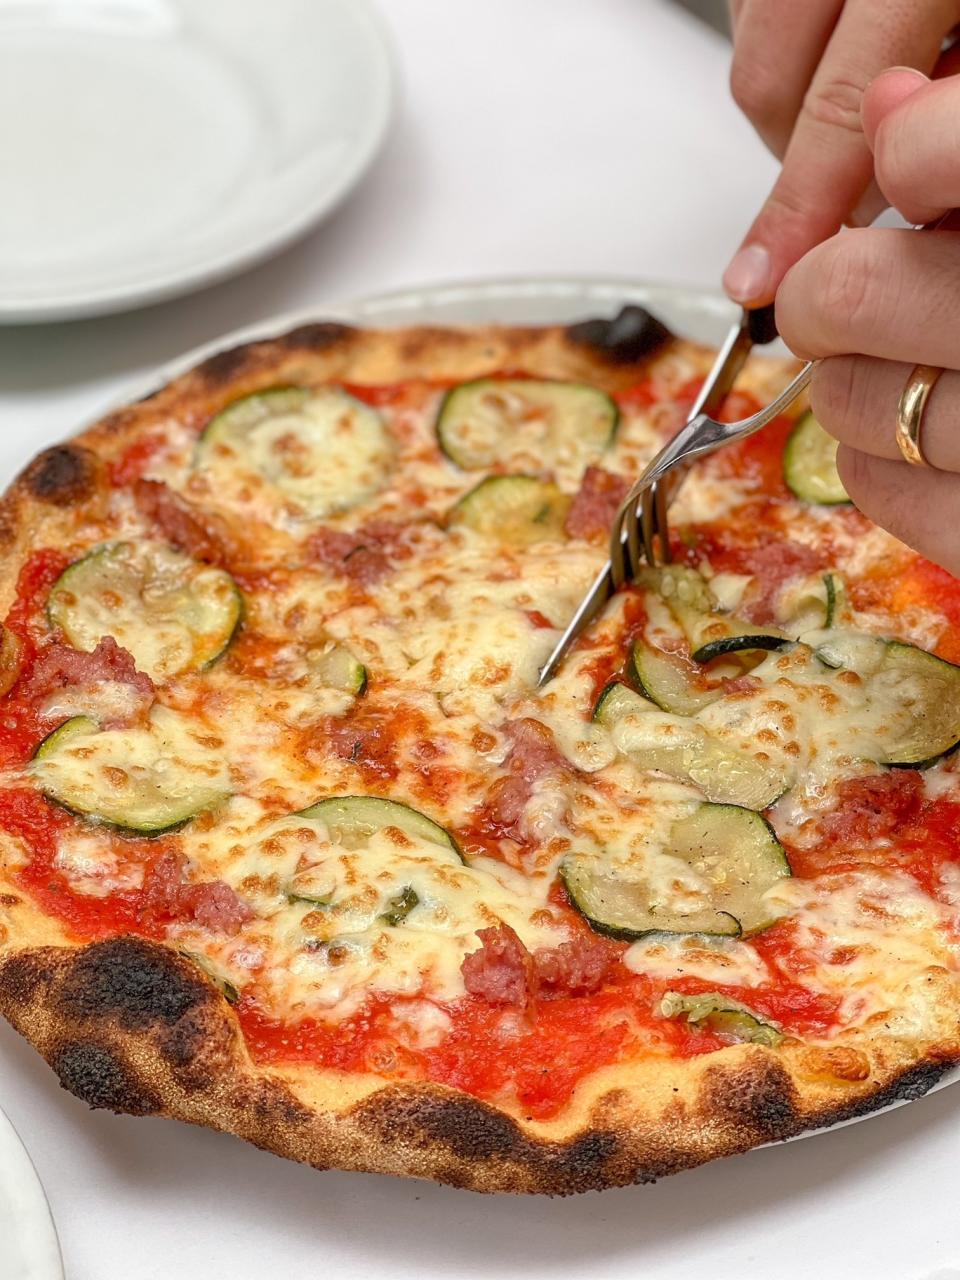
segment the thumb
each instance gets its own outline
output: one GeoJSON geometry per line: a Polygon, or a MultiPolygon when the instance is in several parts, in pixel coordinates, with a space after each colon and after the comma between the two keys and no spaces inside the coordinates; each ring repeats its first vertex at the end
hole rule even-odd
{"type": "Polygon", "coordinates": [[[861,105],[861,119],[865,138],[871,150],[875,149],[876,134],[882,121],[904,101],[930,82],[927,76],[917,70],[906,67],[895,67],[880,73],[865,89],[861,105]]]}

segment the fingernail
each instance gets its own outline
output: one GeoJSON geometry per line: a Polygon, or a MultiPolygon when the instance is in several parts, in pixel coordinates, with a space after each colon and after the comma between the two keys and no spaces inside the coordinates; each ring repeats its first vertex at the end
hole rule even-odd
{"type": "Polygon", "coordinates": [[[773,292],[770,288],[771,270],[771,261],[769,252],[763,245],[753,244],[740,249],[732,260],[723,276],[723,284],[726,291],[733,300],[742,303],[747,303],[765,299],[773,292]]]}
{"type": "Polygon", "coordinates": [[[929,81],[929,77],[921,71],[914,67],[899,65],[884,69],[879,75],[887,76],[893,73],[905,73],[917,78],[921,82],[925,83],[929,81]]]}

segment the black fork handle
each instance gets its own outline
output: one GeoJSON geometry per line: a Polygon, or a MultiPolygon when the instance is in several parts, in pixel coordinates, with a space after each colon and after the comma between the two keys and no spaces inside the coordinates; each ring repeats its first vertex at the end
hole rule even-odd
{"type": "Polygon", "coordinates": [[[775,318],[775,308],[773,303],[766,306],[747,311],[747,327],[750,338],[754,345],[765,345],[771,342],[779,336],[775,318]]]}

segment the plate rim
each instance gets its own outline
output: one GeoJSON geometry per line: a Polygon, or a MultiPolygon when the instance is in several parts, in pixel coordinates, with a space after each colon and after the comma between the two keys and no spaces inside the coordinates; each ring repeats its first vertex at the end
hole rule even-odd
{"type": "Polygon", "coordinates": [[[245,271],[288,248],[336,210],[365,177],[384,146],[396,116],[399,78],[399,58],[392,30],[372,0],[327,0],[367,27],[367,50],[383,95],[382,106],[359,143],[351,151],[340,173],[323,196],[295,205],[291,216],[235,249],[201,261],[185,272],[173,270],[98,289],[81,289],[38,297],[0,295],[0,326],[45,324],[121,313],[201,290],[245,271]]]}
{"type": "Polygon", "coordinates": [[[18,1189],[21,1194],[29,1187],[32,1206],[28,1231],[20,1230],[17,1243],[29,1242],[29,1252],[20,1255],[26,1262],[31,1280],[64,1280],[63,1256],[49,1201],[35,1165],[17,1129],[5,1111],[0,1108],[0,1179],[4,1175],[16,1180],[18,1189]]]}
{"type": "MultiPolygon", "coordinates": [[[[600,301],[629,301],[640,296],[682,299],[686,305],[707,307],[718,316],[735,317],[738,309],[719,288],[640,277],[543,274],[531,276],[496,276],[426,283],[286,311],[247,324],[193,348],[122,388],[98,414],[72,430],[75,435],[106,415],[156,391],[207,358],[239,344],[271,338],[301,324],[331,322],[360,325],[378,319],[378,312],[401,308],[411,312],[411,323],[416,323],[416,311],[426,301],[444,298],[454,303],[499,300],[517,305],[549,297],[587,304],[600,301]]],[[[823,1126],[807,1129],[790,1137],[760,1144],[754,1150],[799,1141],[868,1121],[918,1101],[960,1081],[960,1061],[951,1067],[925,1092],[914,1097],[896,1099],[876,1109],[823,1126]]],[[[517,316],[504,318],[503,323],[526,323],[517,316]]],[[[402,326],[385,322],[385,328],[402,326]]]]}

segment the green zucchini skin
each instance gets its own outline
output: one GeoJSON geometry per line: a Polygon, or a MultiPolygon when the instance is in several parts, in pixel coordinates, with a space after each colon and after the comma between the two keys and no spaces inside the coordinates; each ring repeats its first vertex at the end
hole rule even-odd
{"type": "Polygon", "coordinates": [[[378,831],[390,826],[396,827],[412,838],[425,840],[447,850],[457,861],[464,862],[457,842],[445,829],[417,810],[401,802],[373,796],[348,795],[326,798],[301,811],[300,816],[321,821],[326,825],[333,838],[348,847],[358,847],[378,831]]]}
{"type": "Polygon", "coordinates": [[[512,474],[488,476],[455,503],[448,517],[448,527],[463,526],[508,545],[525,546],[549,540],[565,540],[563,525],[572,500],[554,484],[529,475],[512,474]]]}
{"type": "MultiPolygon", "coordinates": [[[[228,786],[199,782],[191,786],[189,765],[183,764],[178,794],[172,790],[169,769],[151,777],[149,768],[141,767],[142,778],[135,784],[131,783],[128,800],[117,796],[117,787],[105,776],[99,786],[84,783],[82,773],[71,781],[70,772],[58,777],[54,765],[75,744],[86,741],[85,760],[108,742],[106,765],[127,773],[136,755],[137,744],[150,735],[146,729],[106,731],[88,716],[75,716],[60,725],[40,742],[33,756],[34,770],[44,796],[57,806],[86,821],[127,835],[158,836],[180,829],[200,814],[229,799],[228,786]]],[[[173,725],[177,717],[161,708],[173,725]]]]}
{"type": "Polygon", "coordinates": [[[197,562],[163,543],[142,539],[105,543],[68,565],[51,588],[46,607],[48,621],[77,650],[92,651],[100,640],[109,635],[133,655],[137,667],[159,683],[184,672],[206,670],[219,660],[232,643],[244,620],[244,599],[234,579],[226,570],[197,562]]]}
{"type": "Polygon", "coordinates": [[[699,664],[706,664],[716,659],[738,653],[753,651],[775,651],[783,648],[792,642],[787,637],[758,631],[739,635],[730,635],[704,644],[692,654],[693,660],[699,664]]]}
{"type": "Polygon", "coordinates": [[[502,379],[482,378],[460,384],[448,391],[440,405],[435,429],[440,450],[462,470],[484,469],[510,462],[512,444],[524,439],[524,419],[531,411],[540,416],[547,426],[527,446],[536,450],[545,467],[550,468],[573,447],[584,451],[584,466],[591,456],[599,455],[613,442],[619,423],[619,409],[609,394],[587,384],[533,379],[502,379]],[[517,416],[519,406],[529,412],[517,416]]]}
{"type": "Polygon", "coordinates": [[[571,901],[596,932],[627,942],[658,934],[692,934],[717,937],[736,937],[757,934],[774,921],[762,897],[777,881],[792,874],[786,854],[770,824],[760,814],[737,806],[704,802],[688,817],[675,823],[663,852],[687,864],[709,888],[710,904],[685,912],[658,901],[658,890],[641,875],[617,875],[617,864],[584,855],[568,857],[560,867],[561,880],[571,901]]]}
{"type": "Polygon", "coordinates": [[[783,455],[783,471],[785,483],[794,495],[802,501],[817,505],[842,505],[850,501],[836,468],[837,442],[828,435],[810,411],[799,418],[788,436],[783,455]]]}
{"type": "Polygon", "coordinates": [[[769,1047],[777,1047],[784,1039],[782,1032],[743,1004],[720,992],[708,992],[696,995],[689,995],[668,991],[661,1000],[660,1014],[668,1019],[682,1017],[693,1026],[705,1028],[726,1036],[737,1042],[760,1044],[769,1047]]]}

